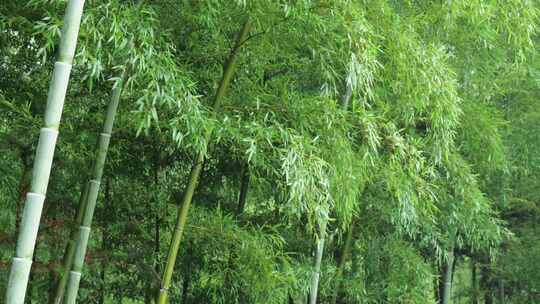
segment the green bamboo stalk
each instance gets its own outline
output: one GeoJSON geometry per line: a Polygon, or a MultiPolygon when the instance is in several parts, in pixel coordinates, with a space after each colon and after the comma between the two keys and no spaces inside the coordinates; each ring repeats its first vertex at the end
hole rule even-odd
{"type": "Polygon", "coordinates": [[[242,174],[241,182],[238,200],[237,211],[237,215],[239,215],[244,211],[246,202],[249,185],[250,180],[249,165],[245,164],[242,174]]]}
{"type": "Polygon", "coordinates": [[[346,235],[345,243],[344,243],[339,262],[335,277],[336,284],[333,293],[331,304],[336,304],[337,300],[340,290],[342,284],[341,283],[345,265],[351,250],[352,242],[352,238],[354,231],[354,221],[352,221],[346,235]]]}
{"type": "Polygon", "coordinates": [[[477,277],[476,264],[473,258],[470,259],[471,275],[471,303],[474,304],[478,304],[478,298],[477,277]]]}
{"type": "Polygon", "coordinates": [[[325,241],[327,221],[327,219],[324,219],[320,226],[319,235],[317,241],[315,261],[314,269],[312,274],[311,283],[309,304],[316,304],[317,300],[318,288],[320,277],[320,272],[325,241]]]}
{"type": "MultiPolygon", "coordinates": [[[[320,278],[320,271],[324,247],[326,232],[327,218],[321,225],[317,242],[314,270],[312,274],[310,293],[310,297],[309,304],[316,304],[317,298],[318,286],[320,278]]],[[[352,84],[347,81],[345,94],[341,97],[341,106],[345,111],[348,108],[350,100],[352,96],[352,84]]],[[[336,293],[335,296],[337,300],[337,293],[339,287],[339,282],[334,292],[336,293]]],[[[336,275],[336,279],[340,280],[341,274],[342,272],[336,275]]],[[[349,230],[352,234],[352,224],[349,230]]],[[[346,262],[343,260],[343,264],[346,262]]]]}
{"type": "Polygon", "coordinates": [[[76,300],[84,262],[92,221],[100,186],[114,122],[120,98],[122,88],[126,75],[126,69],[119,81],[112,90],[111,98],[108,106],[102,132],[99,136],[91,178],[88,183],[88,191],[82,214],[82,219],[77,233],[75,249],[73,255],[70,269],[65,290],[65,303],[74,304],[76,300]]]}
{"type": "Polygon", "coordinates": [[[353,90],[352,84],[347,81],[346,86],[345,95],[344,93],[341,99],[341,105],[344,110],[347,110],[349,106],[350,100],[352,96],[353,90]]]}
{"type": "Polygon", "coordinates": [[[12,262],[6,293],[6,304],[23,304],[25,297],[40,220],[47,189],[59,128],[62,113],[70,75],[85,0],[70,0],[67,5],[57,61],[55,61],[51,84],[49,88],[43,128],[41,130],[34,163],[30,190],[27,194],[17,243],[16,252],[12,262]]]}
{"type": "MultiPolygon", "coordinates": [[[[73,260],[77,238],[77,231],[72,226],[69,238],[68,243],[64,252],[61,269],[61,275],[56,287],[55,295],[51,300],[51,304],[59,304],[61,303],[65,293],[65,290],[69,273],[73,260]]],[[[88,184],[85,184],[81,193],[79,201],[79,206],[74,224],[79,227],[82,221],[84,211],[85,203],[87,199],[88,191],[88,184]]]]}
{"type": "Polygon", "coordinates": [[[450,303],[452,284],[452,275],[454,260],[454,253],[453,246],[447,253],[448,257],[446,266],[444,270],[443,279],[443,290],[442,295],[441,304],[448,304],[450,303]]]}
{"type": "MultiPolygon", "coordinates": [[[[190,205],[192,201],[193,195],[197,185],[205,158],[206,151],[199,151],[190,173],[188,185],[183,197],[178,214],[177,220],[170,245],[166,264],[157,298],[157,304],[166,304],[168,300],[168,290],[171,282],[177,255],[179,250],[183,232],[187,221],[187,217],[190,205]]],[[[219,105],[225,94],[235,69],[236,55],[241,46],[245,41],[251,27],[251,20],[249,17],[244,24],[242,29],[237,36],[235,45],[230,54],[224,66],[223,75],[212,104],[214,114],[218,109],[219,105]]],[[[205,135],[205,140],[208,144],[211,135],[211,131],[207,131],[205,135]]]]}
{"type": "MultiPolygon", "coordinates": [[[[342,274],[343,276],[344,267],[350,251],[352,241],[352,237],[354,229],[354,219],[353,219],[347,232],[345,243],[342,251],[335,278],[336,283],[331,302],[333,304],[337,303],[337,298],[340,290],[341,284],[342,274]]],[[[349,106],[350,100],[352,96],[353,90],[352,83],[346,80],[346,88],[344,93],[341,99],[341,106],[343,110],[347,110],[349,106]]]]}

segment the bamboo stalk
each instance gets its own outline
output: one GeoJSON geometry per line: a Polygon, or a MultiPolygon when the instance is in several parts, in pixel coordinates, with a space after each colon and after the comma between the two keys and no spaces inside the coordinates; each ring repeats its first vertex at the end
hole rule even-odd
{"type": "Polygon", "coordinates": [[[442,295],[441,304],[448,304],[450,303],[452,284],[452,275],[454,260],[454,253],[453,246],[448,252],[448,258],[446,266],[444,269],[443,278],[443,288],[442,295]]]}
{"type": "Polygon", "coordinates": [[[341,287],[341,282],[346,262],[350,253],[352,244],[352,236],[354,232],[354,221],[352,221],[348,230],[341,254],[338,266],[336,273],[335,278],[336,283],[331,302],[332,304],[336,304],[337,300],[341,287]]]}
{"type": "Polygon", "coordinates": [[[471,303],[474,304],[478,304],[478,296],[477,279],[476,264],[473,258],[472,257],[470,261],[471,273],[471,303]]]}
{"type": "MultiPolygon", "coordinates": [[[[206,151],[199,151],[190,173],[188,185],[183,197],[170,245],[166,264],[157,298],[157,304],[165,304],[168,300],[168,290],[170,286],[177,255],[179,250],[183,232],[187,221],[187,217],[190,205],[192,201],[193,195],[197,185],[205,158],[206,151]]],[[[235,69],[235,65],[237,52],[246,39],[248,33],[251,27],[251,21],[248,17],[236,39],[236,43],[229,56],[224,66],[223,75],[212,104],[214,112],[218,109],[219,105],[225,94],[235,69]]],[[[208,143],[212,131],[208,131],[205,135],[205,141],[208,143]]]]}
{"type": "Polygon", "coordinates": [[[30,190],[27,194],[17,244],[16,253],[12,262],[6,294],[6,304],[20,304],[24,302],[40,220],[47,189],[59,128],[62,113],[70,75],[85,0],[70,0],[67,5],[57,61],[55,63],[51,82],[48,93],[47,107],[45,113],[44,126],[41,130],[34,163],[30,190]]]}
{"type": "MultiPolygon", "coordinates": [[[[320,228],[318,240],[316,250],[316,259],[313,272],[312,277],[310,292],[310,304],[316,304],[317,298],[318,287],[320,276],[320,270],[324,246],[326,231],[327,219],[325,219],[320,228]]],[[[350,100],[352,96],[352,84],[348,82],[346,84],[346,91],[343,95],[341,99],[341,106],[345,111],[348,108],[350,100]]],[[[337,294],[339,286],[339,283],[337,283],[334,296],[335,296],[337,300],[337,294]]],[[[340,279],[342,271],[336,275],[336,279],[340,279]]],[[[352,223],[349,231],[352,232],[352,223]]],[[[343,264],[346,263],[344,259],[343,264]]],[[[335,298],[334,301],[335,304],[335,298]]]]}
{"type": "MultiPolygon", "coordinates": [[[[64,296],[69,273],[73,260],[77,238],[77,234],[75,229],[71,228],[71,232],[70,234],[68,243],[64,252],[63,262],[62,260],[61,276],[57,284],[56,291],[51,303],[54,304],[60,304],[64,296]]],[[[88,193],[88,184],[85,184],[80,196],[79,203],[79,207],[76,215],[76,219],[75,223],[78,227],[82,223],[84,208],[88,193]]]]}
{"type": "Polygon", "coordinates": [[[77,296],[89,237],[91,229],[91,225],[96,204],[108,150],[115,117],[119,102],[122,88],[127,72],[126,67],[121,78],[112,91],[111,99],[108,105],[102,132],[99,137],[97,145],[96,153],[91,177],[88,183],[88,187],[86,199],[84,203],[84,209],[78,230],[76,243],[65,291],[65,303],[74,304],[77,296]]]}
{"type": "MultiPolygon", "coordinates": [[[[350,251],[352,241],[352,237],[354,229],[354,219],[353,219],[347,232],[345,243],[342,251],[335,278],[336,283],[331,302],[333,304],[337,303],[337,298],[339,294],[344,267],[350,251]]],[[[341,101],[341,105],[343,110],[347,110],[349,106],[350,100],[352,96],[353,91],[352,84],[347,81],[346,84],[346,88],[345,92],[342,97],[341,101]]]]}
{"type": "Polygon", "coordinates": [[[316,304],[317,300],[319,280],[320,280],[320,271],[322,262],[322,258],[324,250],[325,239],[326,233],[327,219],[324,219],[321,225],[317,242],[315,261],[314,270],[312,274],[311,283],[309,304],[316,304]]]}
{"type": "Polygon", "coordinates": [[[250,180],[249,165],[246,163],[243,170],[242,175],[240,188],[238,200],[237,210],[237,214],[239,215],[244,211],[246,202],[249,185],[250,180]]]}

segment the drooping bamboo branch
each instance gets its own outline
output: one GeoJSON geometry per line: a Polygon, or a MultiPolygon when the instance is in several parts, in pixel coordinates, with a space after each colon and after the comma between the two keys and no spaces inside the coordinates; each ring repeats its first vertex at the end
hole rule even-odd
{"type": "MultiPolygon", "coordinates": [[[[188,214],[189,208],[198,182],[205,157],[206,151],[199,152],[191,170],[188,184],[183,197],[178,214],[177,219],[169,249],[167,260],[163,275],[157,300],[157,304],[163,304],[167,303],[168,295],[168,291],[171,281],[176,260],[188,214]]],[[[225,94],[235,69],[236,56],[241,46],[246,39],[251,27],[251,21],[248,17],[236,39],[235,45],[232,50],[224,66],[223,75],[213,101],[212,105],[214,113],[218,110],[219,105],[225,94]]],[[[208,144],[211,134],[211,130],[205,133],[205,140],[208,144]]]]}
{"type": "Polygon", "coordinates": [[[75,248],[72,259],[65,292],[66,299],[65,303],[74,304],[76,300],[89,237],[91,228],[92,221],[100,186],[114,122],[120,98],[122,87],[126,77],[127,69],[125,69],[123,74],[119,81],[113,88],[110,101],[108,105],[102,132],[99,137],[91,176],[87,186],[88,188],[80,225],[78,229],[75,248]]]}
{"type": "Polygon", "coordinates": [[[6,304],[20,304],[24,302],[40,220],[47,189],[59,128],[62,113],[74,56],[84,4],[84,0],[70,0],[67,5],[58,57],[55,63],[51,83],[49,89],[44,121],[44,126],[41,130],[35,158],[30,189],[27,194],[17,243],[16,253],[13,259],[7,286],[6,299],[6,304]]]}

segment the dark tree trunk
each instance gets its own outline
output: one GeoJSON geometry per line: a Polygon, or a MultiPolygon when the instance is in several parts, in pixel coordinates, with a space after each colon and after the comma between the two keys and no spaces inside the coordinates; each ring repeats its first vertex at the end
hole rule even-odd
{"type": "Polygon", "coordinates": [[[30,171],[25,158],[22,156],[22,172],[21,177],[19,181],[18,188],[18,197],[16,203],[15,231],[15,236],[17,236],[19,232],[19,224],[21,220],[21,214],[22,206],[25,200],[29,185],[28,180],[28,176],[30,171]]]}
{"type": "Polygon", "coordinates": [[[438,286],[437,287],[437,302],[438,304],[442,304],[443,295],[444,291],[444,284],[446,269],[447,264],[444,264],[439,267],[438,266],[439,271],[439,275],[437,277],[438,286]]]}
{"type": "Polygon", "coordinates": [[[471,261],[471,304],[478,304],[478,298],[477,291],[478,293],[477,284],[477,280],[476,265],[474,260],[472,258],[471,261]]]}
{"type": "Polygon", "coordinates": [[[486,291],[485,296],[484,303],[487,304],[493,304],[493,299],[491,291],[486,291]]]}
{"type": "Polygon", "coordinates": [[[159,266],[159,262],[160,242],[160,225],[161,221],[158,214],[156,214],[155,217],[155,233],[154,240],[155,246],[154,251],[156,260],[155,265],[155,269],[156,273],[160,273],[159,266]]]}
{"type": "Polygon", "coordinates": [[[249,186],[250,177],[249,168],[248,164],[246,164],[243,169],[239,194],[237,210],[237,214],[240,214],[244,212],[247,196],[247,194],[249,186]]]}
{"type": "Polygon", "coordinates": [[[341,253],[335,277],[335,287],[332,298],[331,303],[336,304],[338,299],[340,295],[341,283],[345,265],[349,257],[351,249],[353,236],[354,232],[354,227],[355,225],[354,220],[351,223],[346,235],[346,237],[341,253]]]}
{"type": "MultiPolygon", "coordinates": [[[[106,292],[107,294],[106,285],[106,272],[108,265],[108,252],[110,249],[109,242],[110,244],[110,238],[107,229],[107,220],[104,220],[102,230],[102,241],[101,248],[102,246],[101,276],[101,280],[100,303],[105,304],[106,292]]],[[[111,192],[110,177],[107,177],[105,187],[105,195],[103,207],[104,212],[103,215],[106,216],[107,212],[106,212],[111,206],[111,192]]]]}
{"type": "MultiPolygon", "coordinates": [[[[155,270],[159,275],[160,271],[159,266],[160,262],[159,258],[160,248],[160,227],[161,221],[159,211],[159,198],[156,193],[155,208],[155,214],[154,219],[155,225],[154,244],[155,270]]],[[[159,175],[161,159],[160,151],[158,149],[155,154],[154,175],[154,187],[155,191],[158,191],[159,183],[159,175]]]]}
{"type": "Polygon", "coordinates": [[[57,278],[57,274],[53,265],[52,264],[49,270],[49,277],[48,292],[49,301],[54,298],[55,292],[55,284],[51,282],[56,282],[57,278]]]}
{"type": "MultiPolygon", "coordinates": [[[[440,298],[441,280],[439,275],[433,277],[433,282],[434,298],[436,299],[437,303],[440,303],[440,298]]],[[[440,273],[440,269],[435,262],[434,268],[434,272],[436,272],[440,273]]]]}
{"type": "Polygon", "coordinates": [[[499,297],[499,303],[501,304],[505,304],[505,288],[504,281],[501,277],[501,279],[499,279],[499,289],[498,287],[499,294],[498,299],[499,297]]]}
{"type": "Polygon", "coordinates": [[[450,302],[452,286],[453,269],[455,265],[454,251],[451,249],[448,254],[448,260],[444,264],[441,270],[441,280],[439,286],[439,303],[444,304],[449,304],[450,302]]]}
{"type": "Polygon", "coordinates": [[[190,273],[187,273],[182,285],[182,295],[181,299],[182,299],[180,303],[185,304],[189,303],[187,302],[189,289],[190,277],[190,273]]]}
{"type": "Polygon", "coordinates": [[[484,304],[493,304],[493,297],[492,290],[493,290],[491,274],[489,267],[490,267],[489,263],[486,263],[488,264],[482,265],[481,272],[481,280],[480,282],[482,290],[484,290],[484,304]]]}

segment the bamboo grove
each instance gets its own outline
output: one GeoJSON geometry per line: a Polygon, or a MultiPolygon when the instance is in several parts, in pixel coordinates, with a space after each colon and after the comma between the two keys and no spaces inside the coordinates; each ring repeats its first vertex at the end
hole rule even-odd
{"type": "Polygon", "coordinates": [[[0,290],[5,303],[262,303],[275,304],[358,303],[540,303],[540,226],[540,136],[540,58],[537,46],[540,2],[531,0],[457,0],[449,1],[313,0],[281,1],[259,0],[158,1],[100,0],[7,0],[0,2],[0,290]]]}

